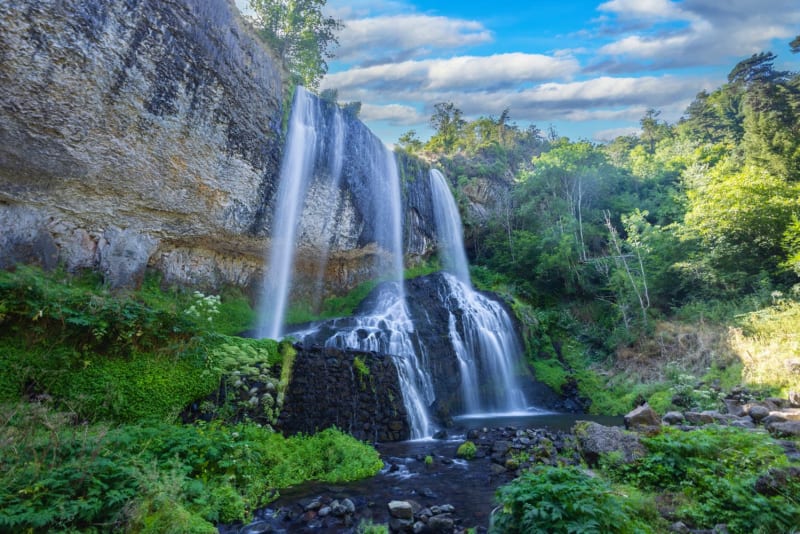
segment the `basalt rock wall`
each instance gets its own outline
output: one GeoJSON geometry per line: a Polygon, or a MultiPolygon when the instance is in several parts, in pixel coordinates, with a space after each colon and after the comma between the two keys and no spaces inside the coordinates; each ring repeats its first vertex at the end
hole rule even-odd
{"type": "Polygon", "coordinates": [[[334,426],[353,435],[357,439],[383,442],[409,439],[410,432],[396,368],[389,356],[366,352],[316,347],[298,347],[291,378],[277,426],[286,433],[311,433],[334,426]]]}

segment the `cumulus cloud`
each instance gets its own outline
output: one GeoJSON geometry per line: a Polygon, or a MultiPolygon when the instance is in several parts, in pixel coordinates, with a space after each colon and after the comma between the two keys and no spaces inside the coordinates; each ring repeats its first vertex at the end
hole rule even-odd
{"type": "Polygon", "coordinates": [[[600,11],[615,13],[624,18],[665,19],[683,18],[687,15],[674,3],[669,0],[609,0],[596,8],[600,11]]]}
{"type": "Polygon", "coordinates": [[[448,59],[411,60],[398,63],[355,68],[326,76],[322,85],[327,88],[335,88],[341,91],[356,88],[366,88],[396,91],[430,91],[451,90],[472,91],[506,87],[545,80],[569,78],[581,68],[576,59],[568,56],[554,57],[536,54],[510,53],[485,56],[460,56],[448,59]]]}
{"type": "Polygon", "coordinates": [[[428,116],[420,113],[412,106],[396,104],[381,105],[363,104],[360,113],[360,119],[367,121],[386,121],[395,125],[410,125],[422,123],[427,121],[428,116]]]}
{"type": "Polygon", "coordinates": [[[612,56],[616,59],[596,62],[594,70],[604,66],[609,73],[635,69],[636,61],[645,62],[648,69],[684,67],[714,64],[729,58],[744,57],[766,49],[772,39],[788,39],[795,36],[800,19],[800,8],[795,0],[770,0],[769,9],[764,9],[763,0],[686,0],[680,3],[663,0],[612,0],[600,5],[597,9],[613,14],[621,19],[660,24],[660,30],[653,27],[630,33],[599,48],[598,55],[612,56]]]}
{"type": "Polygon", "coordinates": [[[433,42],[437,50],[457,48],[485,43],[492,40],[492,34],[480,22],[421,14],[398,15],[378,16],[345,21],[345,27],[339,35],[340,46],[337,50],[337,58],[342,62],[374,64],[419,57],[429,54],[433,42]]]}

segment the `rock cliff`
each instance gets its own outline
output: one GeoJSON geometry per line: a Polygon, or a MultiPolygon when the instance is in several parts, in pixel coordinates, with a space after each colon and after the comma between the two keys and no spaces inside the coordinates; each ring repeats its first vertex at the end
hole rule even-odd
{"type": "MultiPolygon", "coordinates": [[[[263,277],[264,257],[269,242],[282,153],[283,77],[279,64],[252,36],[231,0],[22,0],[0,4],[0,269],[21,261],[50,267],[63,262],[68,269],[91,268],[102,271],[112,286],[137,285],[148,266],[162,271],[166,281],[211,288],[230,283],[255,290],[263,277]]],[[[349,163],[338,196],[341,200],[338,235],[327,244],[331,260],[325,278],[325,293],[342,293],[377,273],[368,268],[374,222],[364,214],[372,201],[357,190],[360,143],[373,136],[359,120],[347,118],[349,163]]],[[[433,232],[424,214],[427,180],[413,180],[407,191],[406,253],[422,257],[430,252],[433,232]]],[[[300,240],[301,258],[316,258],[321,240],[310,217],[300,240]]],[[[317,270],[317,264],[309,260],[308,271],[317,270]]],[[[314,208],[329,211],[327,204],[314,208]]]]}
{"type": "Polygon", "coordinates": [[[27,0],[0,4],[0,191],[0,264],[35,260],[48,266],[61,260],[70,268],[100,268],[114,286],[135,284],[148,264],[160,268],[168,280],[209,285],[230,282],[246,285],[261,264],[264,237],[269,232],[269,204],[280,159],[281,71],[239,21],[235,6],[225,0],[127,0],[119,3],[96,0],[27,0]]]}

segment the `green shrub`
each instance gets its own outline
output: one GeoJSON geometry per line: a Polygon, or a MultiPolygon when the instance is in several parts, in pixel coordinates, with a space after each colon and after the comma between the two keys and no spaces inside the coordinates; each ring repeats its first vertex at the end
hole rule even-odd
{"type": "Polygon", "coordinates": [[[638,510],[626,497],[615,492],[609,484],[598,478],[592,478],[576,467],[539,466],[497,490],[497,498],[501,506],[492,518],[490,532],[508,534],[523,533],[527,534],[588,533],[645,533],[653,531],[636,516],[638,510]]]}
{"type": "Polygon", "coordinates": [[[458,447],[456,455],[460,458],[470,460],[474,458],[477,452],[477,448],[475,444],[471,441],[466,441],[458,447]]]}
{"type": "Polygon", "coordinates": [[[253,510],[277,497],[277,489],[313,480],[337,483],[373,475],[383,466],[376,450],[333,428],[315,435],[287,438],[255,425],[176,425],[149,422],[110,429],[102,426],[73,425],[73,415],[55,412],[38,403],[0,406],[0,443],[7,444],[0,451],[0,531],[50,531],[107,529],[146,532],[211,532],[211,522],[246,519],[253,510]]]}
{"type": "Polygon", "coordinates": [[[787,488],[784,494],[767,496],[756,493],[754,489],[756,479],[770,468],[788,465],[782,448],[766,434],[729,427],[718,427],[712,425],[688,432],[666,427],[658,435],[641,440],[649,453],[632,464],[610,466],[609,474],[618,479],[658,493],[672,492],[683,495],[685,503],[676,510],[675,515],[689,523],[701,528],[710,528],[719,523],[726,523],[731,533],[772,532],[789,532],[791,527],[800,524],[800,503],[797,499],[796,488],[787,488]]]}

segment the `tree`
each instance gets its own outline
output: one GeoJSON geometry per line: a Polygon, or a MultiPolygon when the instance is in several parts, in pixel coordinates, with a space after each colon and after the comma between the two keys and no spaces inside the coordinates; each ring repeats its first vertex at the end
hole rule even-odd
{"type": "Polygon", "coordinates": [[[790,48],[792,53],[800,53],[800,35],[796,36],[790,43],[790,48]]]}
{"type": "Polygon", "coordinates": [[[437,131],[428,142],[432,149],[441,148],[443,152],[447,153],[452,152],[456,145],[457,141],[460,137],[466,124],[461,110],[455,107],[452,102],[443,102],[435,105],[433,114],[430,119],[430,125],[437,131]]]}
{"type": "Polygon", "coordinates": [[[417,152],[421,150],[423,146],[422,141],[418,138],[416,130],[412,129],[402,134],[398,139],[398,144],[403,148],[409,152],[417,152]]]}
{"type": "Polygon", "coordinates": [[[291,74],[294,82],[313,90],[317,88],[320,80],[328,70],[327,59],[333,58],[332,49],[338,43],[335,33],[343,28],[342,22],[326,16],[321,12],[326,0],[249,0],[249,6],[256,13],[252,18],[257,34],[275,50],[291,74]]]}
{"type": "Polygon", "coordinates": [[[670,127],[663,121],[657,120],[661,112],[651,108],[646,111],[645,116],[639,121],[642,128],[641,138],[642,142],[646,144],[649,153],[653,153],[657,142],[662,139],[670,135],[670,127]]]}

